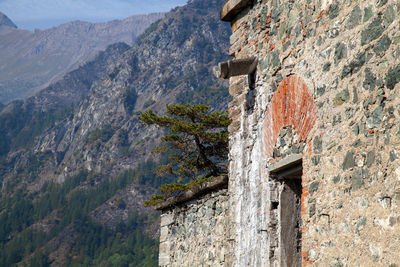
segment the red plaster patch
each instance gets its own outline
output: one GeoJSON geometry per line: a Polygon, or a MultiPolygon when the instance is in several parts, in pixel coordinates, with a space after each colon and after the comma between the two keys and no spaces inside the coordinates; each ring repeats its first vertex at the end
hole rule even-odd
{"type": "Polygon", "coordinates": [[[310,134],[317,120],[317,110],[314,104],[314,101],[306,85],[302,79],[296,76],[290,76],[283,80],[274,94],[271,100],[266,113],[266,117],[264,121],[264,133],[263,133],[265,149],[265,156],[270,157],[272,156],[273,151],[278,134],[282,128],[291,125],[297,132],[301,140],[308,143],[312,138],[310,134]]]}

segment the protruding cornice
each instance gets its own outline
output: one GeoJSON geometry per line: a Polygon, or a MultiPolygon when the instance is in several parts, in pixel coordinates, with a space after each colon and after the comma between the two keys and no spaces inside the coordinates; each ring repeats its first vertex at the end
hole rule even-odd
{"type": "Polygon", "coordinates": [[[215,68],[214,69],[214,74],[217,78],[228,79],[231,77],[235,76],[244,75],[248,75],[252,73],[256,70],[258,61],[256,57],[250,57],[252,58],[242,59],[236,59],[225,62],[219,63],[219,65],[215,68]]]}
{"type": "Polygon", "coordinates": [[[221,10],[220,15],[222,21],[231,21],[245,8],[250,4],[252,0],[228,0],[225,4],[221,10]]]}

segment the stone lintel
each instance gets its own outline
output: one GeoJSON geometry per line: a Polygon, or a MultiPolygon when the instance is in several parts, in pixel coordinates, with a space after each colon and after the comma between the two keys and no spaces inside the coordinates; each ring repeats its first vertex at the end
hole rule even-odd
{"type": "Polygon", "coordinates": [[[220,13],[220,17],[222,21],[231,21],[246,7],[250,4],[251,0],[228,0],[222,8],[220,13]]]}
{"type": "Polygon", "coordinates": [[[225,62],[219,63],[219,67],[218,65],[215,69],[214,67],[214,73],[217,78],[228,79],[235,76],[246,75],[253,73],[256,70],[258,61],[256,57],[250,57],[252,58],[240,59],[236,59],[225,62]]]}
{"type": "Polygon", "coordinates": [[[210,192],[218,189],[227,188],[228,184],[228,176],[219,176],[213,180],[194,187],[193,189],[187,191],[181,195],[169,198],[162,203],[155,206],[155,210],[164,210],[172,208],[177,205],[182,204],[189,201],[197,198],[210,192]]]}
{"type": "Polygon", "coordinates": [[[279,161],[268,166],[268,169],[270,173],[275,173],[289,169],[294,166],[302,162],[302,154],[292,154],[279,161]]]}

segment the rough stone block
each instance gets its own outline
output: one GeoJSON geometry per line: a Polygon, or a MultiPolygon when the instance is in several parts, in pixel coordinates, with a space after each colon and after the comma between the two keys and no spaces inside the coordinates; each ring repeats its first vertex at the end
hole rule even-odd
{"type": "Polygon", "coordinates": [[[240,120],[235,120],[237,121],[233,121],[228,127],[228,130],[230,134],[233,134],[239,131],[240,129],[240,120]]]}
{"type": "Polygon", "coordinates": [[[374,40],[375,40],[380,37],[385,29],[383,25],[381,15],[377,15],[379,16],[373,20],[368,26],[361,34],[361,45],[364,45],[369,43],[374,40]]]}
{"type": "Polygon", "coordinates": [[[160,229],[160,241],[161,243],[165,241],[167,241],[168,236],[169,232],[169,227],[167,226],[162,226],[160,229]]]}
{"type": "Polygon", "coordinates": [[[159,265],[162,266],[170,266],[170,243],[168,242],[162,242],[164,243],[160,243],[159,252],[159,265]]]}
{"type": "Polygon", "coordinates": [[[170,224],[174,223],[174,213],[170,212],[169,213],[163,214],[161,216],[161,227],[170,225],[170,224]]]}
{"type": "Polygon", "coordinates": [[[234,97],[242,93],[244,89],[243,87],[244,87],[242,83],[238,83],[240,84],[233,84],[229,86],[229,94],[234,97]]]}

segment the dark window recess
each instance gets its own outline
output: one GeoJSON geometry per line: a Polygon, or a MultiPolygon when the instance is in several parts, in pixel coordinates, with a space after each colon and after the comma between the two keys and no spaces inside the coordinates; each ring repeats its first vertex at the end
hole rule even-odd
{"type": "Polygon", "coordinates": [[[246,96],[246,107],[248,115],[252,114],[254,110],[255,101],[256,95],[255,85],[256,77],[256,71],[253,71],[255,72],[249,74],[248,77],[249,90],[246,96]]]}
{"type": "Polygon", "coordinates": [[[271,205],[271,209],[278,209],[279,205],[279,202],[272,202],[271,205]]]}
{"type": "Polygon", "coordinates": [[[302,170],[302,166],[301,155],[293,155],[269,167],[271,176],[277,179],[281,185],[282,189],[280,193],[279,204],[280,222],[279,220],[280,252],[280,266],[287,267],[294,267],[301,266],[301,200],[302,186],[301,182],[302,170]]]}

